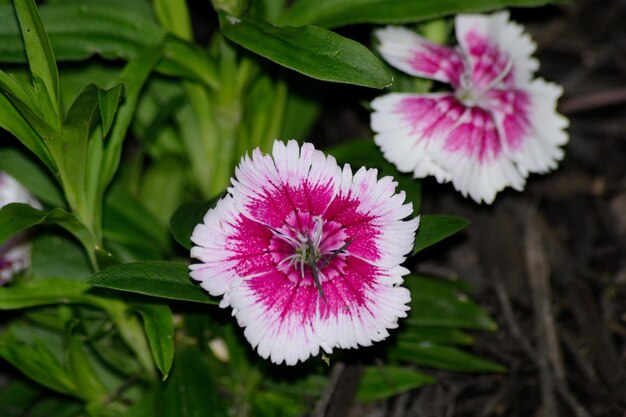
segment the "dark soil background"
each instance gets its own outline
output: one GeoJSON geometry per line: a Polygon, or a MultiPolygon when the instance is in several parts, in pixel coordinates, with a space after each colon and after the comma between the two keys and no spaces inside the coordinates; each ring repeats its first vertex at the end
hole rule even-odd
{"type": "MultiPolygon", "coordinates": [[[[512,11],[512,19],[524,24],[538,45],[539,75],[564,86],[565,92],[559,109],[570,118],[570,141],[558,170],[547,175],[530,175],[525,192],[506,191],[499,194],[492,206],[479,205],[455,192],[451,185],[440,185],[430,178],[424,181],[422,214],[457,214],[469,218],[473,223],[464,233],[419,254],[416,261],[418,271],[441,277],[457,277],[471,282],[476,290],[472,295],[500,324],[495,334],[477,333],[474,351],[508,367],[506,374],[480,375],[437,373],[440,384],[404,394],[384,404],[352,406],[349,416],[388,417],[486,417],[490,416],[531,417],[585,416],[626,417],[626,0],[579,0],[570,4],[512,11]]],[[[368,135],[369,113],[339,99],[325,112],[314,133],[315,140],[329,143],[368,135]]],[[[344,405],[351,399],[336,395],[331,400],[344,405]]]]}

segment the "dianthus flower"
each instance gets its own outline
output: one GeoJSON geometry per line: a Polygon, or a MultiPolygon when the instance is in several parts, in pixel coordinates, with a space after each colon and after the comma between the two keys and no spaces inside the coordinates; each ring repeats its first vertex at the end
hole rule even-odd
{"type": "Polygon", "coordinates": [[[330,354],[334,348],[353,348],[370,345],[387,337],[388,329],[397,328],[399,318],[406,316],[410,294],[401,284],[408,271],[400,265],[412,248],[419,219],[403,220],[412,213],[412,204],[404,204],[404,192],[396,193],[396,184],[390,176],[377,180],[377,170],[361,168],[354,175],[349,165],[340,168],[332,156],[327,156],[307,143],[300,147],[295,141],[283,142],[275,141],[271,156],[257,150],[242,159],[228,192],[193,231],[191,256],[201,261],[191,265],[191,277],[213,296],[223,296],[220,307],[230,306],[247,339],[263,358],[270,358],[272,362],[293,365],[323,351],[330,354]]]}
{"type": "MultiPolygon", "coordinates": [[[[16,274],[22,271],[30,266],[31,244],[25,240],[25,234],[17,234],[0,246],[0,285],[6,284],[16,274]]],[[[38,208],[40,207],[39,202],[20,184],[10,176],[5,173],[0,171],[0,208],[11,203],[26,203],[38,208]]]]}
{"type": "Polygon", "coordinates": [[[564,128],[568,125],[567,119],[556,113],[556,102],[562,93],[561,87],[540,79],[532,79],[539,62],[531,56],[537,47],[519,25],[509,21],[507,11],[488,16],[474,15],[459,15],[456,19],[456,36],[460,47],[453,49],[433,43],[405,28],[389,27],[375,32],[380,44],[380,53],[391,65],[408,74],[449,84],[454,91],[425,94],[388,94],[374,100],[371,124],[377,143],[387,159],[403,172],[413,172],[415,177],[435,176],[439,182],[451,181],[457,190],[479,202],[492,203],[497,192],[508,186],[521,191],[529,173],[544,173],[556,167],[563,154],[561,147],[569,140],[564,128]]]}

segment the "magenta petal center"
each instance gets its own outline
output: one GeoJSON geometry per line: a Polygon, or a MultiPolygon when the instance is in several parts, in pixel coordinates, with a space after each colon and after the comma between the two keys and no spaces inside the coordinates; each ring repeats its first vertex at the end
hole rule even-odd
{"type": "Polygon", "coordinates": [[[304,212],[291,212],[280,227],[271,229],[273,234],[270,239],[269,248],[272,255],[272,259],[276,264],[278,269],[294,283],[300,285],[315,285],[314,273],[321,283],[332,279],[343,272],[346,255],[345,251],[348,247],[347,236],[341,224],[304,212]]]}

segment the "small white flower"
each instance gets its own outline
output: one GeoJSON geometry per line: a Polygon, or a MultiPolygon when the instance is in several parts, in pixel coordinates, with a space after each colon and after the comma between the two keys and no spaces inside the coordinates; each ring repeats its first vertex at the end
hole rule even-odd
{"type": "Polygon", "coordinates": [[[403,172],[413,172],[415,177],[435,176],[439,182],[451,181],[456,189],[478,202],[493,203],[496,193],[508,186],[522,191],[528,173],[544,173],[556,167],[563,154],[562,146],[569,140],[565,130],[568,120],[556,112],[556,103],[562,92],[561,87],[533,77],[539,63],[532,56],[536,46],[519,25],[510,22],[507,11],[490,15],[459,15],[456,19],[456,37],[460,46],[455,49],[435,44],[404,28],[388,27],[376,32],[382,56],[393,66],[409,74],[448,83],[454,91],[428,94],[390,94],[374,99],[371,126],[376,133],[375,140],[387,159],[403,172]]]}

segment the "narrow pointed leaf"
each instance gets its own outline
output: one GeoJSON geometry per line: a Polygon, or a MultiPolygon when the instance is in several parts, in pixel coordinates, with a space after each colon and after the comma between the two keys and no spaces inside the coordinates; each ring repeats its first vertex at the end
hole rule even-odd
{"type": "Polygon", "coordinates": [[[224,417],[228,415],[226,406],[217,388],[214,375],[204,362],[204,357],[198,348],[194,346],[189,346],[177,355],[171,378],[167,382],[161,394],[156,399],[155,417],[167,417],[171,416],[184,417],[202,417],[207,416],[224,417]]]}
{"type": "Polygon", "coordinates": [[[110,131],[103,157],[102,167],[99,190],[102,193],[115,173],[119,164],[123,142],[126,136],[128,128],[134,116],[139,95],[146,80],[163,55],[160,47],[156,47],[142,52],[139,56],[129,62],[122,73],[118,83],[124,83],[126,90],[125,100],[120,106],[110,131]]]}
{"type": "Polygon", "coordinates": [[[163,46],[164,60],[158,65],[157,70],[162,73],[169,75],[191,79],[200,81],[207,87],[211,89],[219,89],[219,83],[216,65],[212,58],[210,58],[206,51],[192,43],[183,41],[172,37],[168,37],[163,46]]]}
{"type": "MultiPolygon", "coordinates": [[[[147,10],[134,10],[134,6],[145,2],[109,0],[105,2],[70,2],[73,4],[65,4],[61,2],[45,2],[40,8],[41,17],[53,48],[56,59],[60,61],[71,61],[84,60],[96,54],[108,59],[133,59],[145,49],[160,44],[165,36],[165,32],[150,16],[149,6],[146,1],[147,10]]],[[[24,44],[19,35],[19,29],[11,5],[0,5],[0,60],[6,62],[25,63],[24,44]]]]}
{"type": "Polygon", "coordinates": [[[369,366],[365,368],[357,393],[357,399],[360,401],[373,401],[385,399],[390,397],[422,386],[431,384],[435,382],[435,378],[415,370],[404,367],[394,366],[369,366]]]}
{"type": "Polygon", "coordinates": [[[13,203],[5,206],[0,209],[0,243],[4,242],[16,233],[42,223],[47,222],[61,226],[76,237],[83,245],[90,255],[96,246],[92,235],[86,227],[73,215],[62,209],[58,208],[48,211],[38,210],[26,204],[18,203],[13,203]]]}
{"type": "Polygon", "coordinates": [[[167,378],[173,362],[174,356],[174,329],[172,312],[168,306],[164,304],[154,304],[142,303],[135,306],[135,310],[141,315],[144,327],[155,363],[162,375],[164,380],[167,378]]]}
{"type": "Polygon", "coordinates": [[[82,303],[88,303],[89,298],[85,293],[90,287],[75,280],[59,279],[51,278],[34,280],[23,284],[6,287],[0,287],[0,310],[11,310],[55,304],[82,303]]]}
{"type": "Polygon", "coordinates": [[[74,319],[67,325],[66,337],[65,358],[68,371],[74,381],[78,381],[77,388],[77,392],[85,401],[100,401],[106,396],[107,391],[94,369],[91,362],[88,357],[82,342],[80,333],[77,331],[78,319],[74,319]]]}
{"type": "Polygon", "coordinates": [[[496,323],[490,319],[486,312],[467,297],[445,281],[440,279],[427,278],[414,275],[410,275],[405,279],[404,284],[411,292],[411,308],[407,320],[408,325],[463,328],[492,331],[497,329],[496,323]]]}
{"type": "Polygon", "coordinates": [[[102,271],[90,277],[87,281],[90,285],[162,298],[217,305],[218,301],[202,291],[200,286],[192,282],[189,276],[188,265],[178,263],[158,261],[144,261],[117,265],[102,271]]]}
{"type": "Polygon", "coordinates": [[[102,124],[102,133],[103,137],[106,137],[112,125],[119,105],[124,95],[125,90],[123,84],[119,84],[107,90],[99,90],[99,107],[102,124]]]}
{"type": "Polygon", "coordinates": [[[453,347],[443,346],[427,342],[414,343],[408,342],[399,342],[396,346],[392,347],[389,352],[389,358],[396,360],[450,371],[469,372],[502,372],[506,369],[500,365],[488,360],[463,351],[453,347]]]}
{"type": "Polygon", "coordinates": [[[413,342],[429,342],[441,344],[467,345],[471,345],[474,340],[471,336],[453,327],[422,326],[414,325],[407,325],[403,331],[398,336],[399,340],[413,342]]]}
{"type": "Polygon", "coordinates": [[[280,19],[282,24],[300,25],[311,24],[329,28],[358,23],[392,23],[397,24],[421,21],[459,13],[479,13],[506,7],[521,7],[538,6],[562,1],[548,0],[440,0],[434,1],[412,0],[298,0],[280,19]]]}
{"type": "Polygon", "coordinates": [[[37,343],[33,346],[24,343],[16,339],[9,331],[5,331],[0,338],[0,357],[13,365],[29,378],[46,387],[54,391],[64,394],[74,394],[76,391],[76,385],[67,372],[50,351],[41,343],[37,343]]]}
{"type": "Polygon", "coordinates": [[[88,161],[89,137],[93,126],[99,116],[98,106],[99,102],[99,89],[93,84],[88,84],[81,92],[72,105],[63,124],[62,139],[51,142],[49,146],[55,156],[55,161],[62,163],[61,172],[65,190],[76,196],[83,196],[86,192],[87,169],[93,167],[100,161],[88,161]]]}
{"type": "Polygon", "coordinates": [[[32,152],[52,171],[54,166],[48,151],[45,147],[40,138],[32,127],[23,116],[15,107],[4,94],[0,93],[0,127],[6,130],[15,136],[27,148],[32,152]]]}
{"type": "Polygon", "coordinates": [[[33,0],[15,0],[14,3],[17,16],[19,21],[32,75],[42,80],[46,94],[52,107],[48,109],[41,110],[51,112],[50,117],[45,119],[49,122],[53,121],[57,122],[60,120],[59,107],[59,82],[58,73],[51,45],[40,17],[38,9],[33,0]]]}
{"type": "Polygon", "coordinates": [[[470,222],[466,219],[458,216],[438,215],[422,215],[413,250],[412,255],[416,254],[422,250],[438,242],[459,232],[469,225],[470,222]]]}
{"type": "Polygon", "coordinates": [[[221,15],[220,22],[223,34],[232,41],[256,53],[281,65],[316,79],[342,83],[352,84],[381,89],[391,85],[392,78],[389,72],[378,58],[366,47],[354,41],[322,28],[313,26],[293,27],[287,26],[283,27],[275,26],[259,20],[249,19],[241,20],[221,15]]]}

